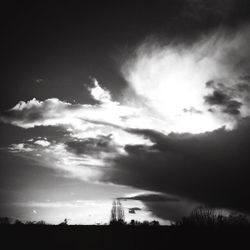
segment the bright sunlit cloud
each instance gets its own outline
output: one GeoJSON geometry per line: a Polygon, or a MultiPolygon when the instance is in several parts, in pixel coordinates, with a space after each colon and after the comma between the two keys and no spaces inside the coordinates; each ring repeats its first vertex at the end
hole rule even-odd
{"type": "MultiPolygon", "coordinates": [[[[146,40],[135,52],[135,56],[127,60],[122,69],[123,76],[129,84],[129,89],[135,92],[137,98],[132,99],[133,104],[138,105],[141,101],[151,116],[157,118],[162,121],[161,129],[166,132],[182,132],[199,133],[209,131],[225,126],[230,129],[234,126],[235,118],[222,114],[212,113],[210,108],[204,100],[204,96],[211,94],[212,90],[207,87],[206,83],[213,81],[225,84],[224,91],[232,89],[240,82],[242,82],[242,75],[246,74],[243,66],[239,69],[239,64],[246,56],[246,46],[249,36],[249,29],[247,27],[234,35],[228,36],[223,33],[217,32],[189,46],[172,44],[162,45],[155,39],[146,40]],[[199,111],[197,112],[183,112],[191,109],[199,111]]],[[[243,115],[249,115],[249,102],[245,99],[244,94],[239,91],[235,91],[233,96],[234,100],[243,104],[241,110],[243,115]]]]}

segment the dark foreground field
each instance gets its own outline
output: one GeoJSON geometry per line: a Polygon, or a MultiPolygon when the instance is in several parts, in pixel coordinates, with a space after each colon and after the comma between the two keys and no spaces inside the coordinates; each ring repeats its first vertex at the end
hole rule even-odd
{"type": "Polygon", "coordinates": [[[151,227],[132,227],[128,226],[122,227],[100,226],[49,226],[45,225],[40,226],[28,225],[9,225],[0,227],[1,249],[69,249],[67,250],[76,249],[190,249],[225,249],[229,247],[232,249],[249,249],[250,237],[250,230],[245,228],[234,228],[204,229],[179,228],[163,226],[151,227]]]}

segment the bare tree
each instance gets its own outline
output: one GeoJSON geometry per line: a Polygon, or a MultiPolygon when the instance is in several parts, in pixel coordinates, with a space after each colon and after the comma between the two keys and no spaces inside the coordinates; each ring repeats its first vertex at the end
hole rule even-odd
{"type": "Polygon", "coordinates": [[[113,201],[113,203],[111,211],[110,224],[115,224],[119,223],[120,224],[124,224],[125,222],[124,210],[122,205],[119,199],[117,199],[113,201]]]}

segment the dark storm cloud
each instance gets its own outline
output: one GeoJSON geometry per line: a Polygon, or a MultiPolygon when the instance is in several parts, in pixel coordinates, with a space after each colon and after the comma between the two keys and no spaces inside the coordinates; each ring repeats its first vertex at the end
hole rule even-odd
{"type": "Polygon", "coordinates": [[[189,216],[193,209],[197,207],[200,204],[196,203],[193,203],[189,201],[168,202],[146,202],[148,201],[144,202],[145,207],[150,211],[156,216],[165,220],[176,221],[183,217],[188,216],[189,216]]]}
{"type": "Polygon", "coordinates": [[[208,95],[204,97],[206,103],[210,104],[212,106],[217,105],[221,107],[222,107],[222,112],[232,115],[239,115],[240,113],[240,109],[242,105],[242,103],[238,101],[234,100],[231,99],[230,96],[229,96],[222,92],[217,90],[216,90],[210,95],[208,95]]]}
{"type": "MultiPolygon", "coordinates": [[[[145,194],[140,194],[128,197],[123,197],[117,198],[125,201],[128,200],[134,200],[143,202],[145,206],[144,210],[150,211],[156,216],[165,220],[169,220],[174,221],[184,216],[187,216],[197,204],[194,205],[194,203],[182,201],[177,198],[169,196],[169,195],[153,193],[143,193],[145,194]]],[[[135,213],[135,209],[130,208],[128,213],[135,213]]]]}
{"type": "Polygon", "coordinates": [[[165,194],[149,194],[145,193],[147,194],[139,194],[134,196],[126,197],[121,197],[117,199],[126,200],[136,200],[146,202],[174,202],[179,201],[178,199],[164,195],[165,194]]]}
{"type": "Polygon", "coordinates": [[[204,97],[205,103],[213,107],[214,106],[221,108],[221,112],[231,115],[239,115],[241,114],[240,110],[243,105],[242,101],[243,103],[244,101],[246,105],[249,101],[248,98],[249,89],[250,85],[249,82],[242,78],[246,82],[237,83],[233,86],[227,86],[226,84],[222,83],[217,83],[213,81],[210,81],[206,83],[207,88],[212,89],[212,93],[205,96],[204,97]]]}
{"type": "Polygon", "coordinates": [[[250,137],[250,119],[244,119],[234,131],[227,131],[223,128],[215,131],[196,135],[188,134],[172,134],[166,135],[150,130],[133,130],[134,133],[144,134],[144,136],[151,139],[155,144],[149,148],[144,148],[140,146],[127,146],[127,156],[122,156],[115,160],[114,165],[115,166],[112,172],[107,173],[106,179],[115,183],[124,184],[147,190],[161,192],[192,200],[198,203],[204,203],[208,205],[250,212],[250,201],[249,203],[250,191],[249,180],[250,176],[249,159],[250,137]]]}
{"type": "Polygon", "coordinates": [[[229,101],[223,111],[225,113],[227,113],[233,115],[238,115],[240,114],[240,110],[239,110],[242,105],[242,103],[234,100],[230,100],[232,101],[229,101]]]}

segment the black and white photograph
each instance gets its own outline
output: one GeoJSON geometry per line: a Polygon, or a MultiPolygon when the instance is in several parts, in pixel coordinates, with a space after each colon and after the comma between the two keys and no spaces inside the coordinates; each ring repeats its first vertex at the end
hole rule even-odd
{"type": "Polygon", "coordinates": [[[0,247],[4,249],[153,249],[184,249],[190,247],[200,249],[227,249],[230,245],[237,249],[249,249],[250,225],[250,0],[123,0],[83,1],[4,1],[0,8],[1,29],[0,48],[1,67],[0,82],[0,230],[1,234],[0,247]]]}

